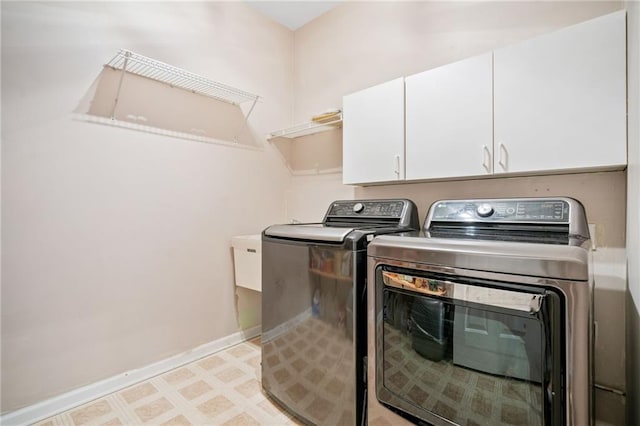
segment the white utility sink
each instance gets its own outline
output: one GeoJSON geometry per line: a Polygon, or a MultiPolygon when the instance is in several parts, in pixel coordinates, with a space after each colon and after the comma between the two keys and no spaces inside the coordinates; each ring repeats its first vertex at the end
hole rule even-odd
{"type": "Polygon", "coordinates": [[[261,234],[255,234],[253,235],[245,235],[232,237],[232,244],[234,255],[235,280],[236,286],[242,287],[257,291],[261,291],[261,234]]]}

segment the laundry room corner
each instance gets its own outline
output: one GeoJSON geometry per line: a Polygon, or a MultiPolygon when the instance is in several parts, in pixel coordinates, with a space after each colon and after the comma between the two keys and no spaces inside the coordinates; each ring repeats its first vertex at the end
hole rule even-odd
{"type": "MultiPolygon", "coordinates": [[[[2,2],[2,410],[4,414],[137,369],[230,336],[256,324],[261,298],[252,294],[240,309],[254,314],[237,320],[231,237],[260,232],[266,225],[285,221],[284,194],[290,183],[290,174],[264,136],[274,127],[291,122],[291,70],[293,33],[244,4],[224,2],[187,3],[83,2],[2,2]],[[115,119],[130,122],[125,126],[113,125],[109,116],[101,121],[78,118],[76,108],[104,67],[120,49],[126,49],[165,64],[260,97],[245,125],[256,141],[254,147],[237,146],[233,141],[206,141],[197,125],[191,137],[153,128],[134,108],[152,105],[154,113],[168,114],[166,123],[185,123],[200,113],[192,103],[177,102],[175,98],[201,101],[202,96],[166,86],[174,101],[146,94],[134,100],[129,94],[131,75],[122,78],[122,95],[115,109],[115,119]]],[[[245,115],[251,105],[242,105],[245,115]]]]}

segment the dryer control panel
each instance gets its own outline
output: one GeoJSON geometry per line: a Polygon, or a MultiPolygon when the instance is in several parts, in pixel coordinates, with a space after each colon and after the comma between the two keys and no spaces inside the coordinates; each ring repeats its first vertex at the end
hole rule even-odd
{"type": "Polygon", "coordinates": [[[469,200],[440,200],[432,204],[423,227],[426,237],[472,238],[477,239],[580,245],[590,237],[584,208],[579,201],[568,197],[541,197],[536,198],[473,199],[469,200]]]}
{"type": "Polygon", "coordinates": [[[432,209],[430,217],[431,221],[462,222],[516,222],[551,223],[568,224],[570,217],[570,204],[564,199],[519,199],[507,200],[503,199],[497,200],[487,199],[485,200],[451,200],[437,202],[432,209]]]}

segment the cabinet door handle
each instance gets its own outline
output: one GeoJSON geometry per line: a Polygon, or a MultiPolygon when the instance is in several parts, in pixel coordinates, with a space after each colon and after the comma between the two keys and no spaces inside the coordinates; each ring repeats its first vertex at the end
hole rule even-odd
{"type": "Polygon", "coordinates": [[[396,175],[398,181],[400,178],[400,155],[395,155],[395,168],[394,172],[396,175]]]}
{"type": "Polygon", "coordinates": [[[508,153],[504,144],[500,143],[499,146],[499,165],[504,169],[502,170],[507,171],[508,163],[508,153]]]}
{"type": "Polygon", "coordinates": [[[487,146],[483,144],[483,162],[482,164],[485,169],[487,173],[491,173],[491,153],[487,146]]]}

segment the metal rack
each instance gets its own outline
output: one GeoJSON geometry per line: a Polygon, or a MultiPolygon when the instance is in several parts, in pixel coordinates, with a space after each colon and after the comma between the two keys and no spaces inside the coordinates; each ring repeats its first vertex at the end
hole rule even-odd
{"type": "Polygon", "coordinates": [[[337,114],[329,120],[317,121],[311,121],[299,124],[283,129],[270,133],[268,139],[272,139],[281,137],[285,138],[292,139],[313,134],[338,128],[342,126],[342,113],[337,114]]]}
{"type": "Polygon", "coordinates": [[[125,49],[121,49],[105,66],[113,69],[122,71],[110,117],[115,120],[115,113],[124,77],[127,72],[158,81],[179,88],[235,105],[251,101],[252,103],[242,125],[246,123],[258,100],[259,96],[213,81],[188,71],[144,56],[125,49]]]}

